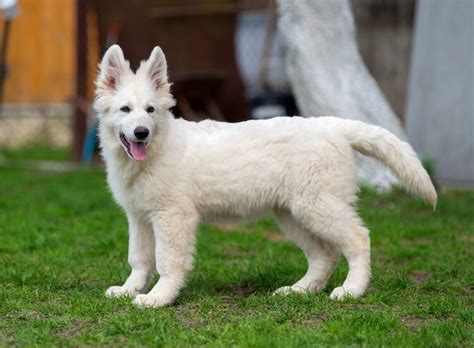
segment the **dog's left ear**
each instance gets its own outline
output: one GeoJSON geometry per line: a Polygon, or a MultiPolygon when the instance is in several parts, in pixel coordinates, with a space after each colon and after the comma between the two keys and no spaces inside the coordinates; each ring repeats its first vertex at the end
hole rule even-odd
{"type": "Polygon", "coordinates": [[[160,47],[156,46],[152,51],[148,60],[147,61],[148,70],[148,74],[156,90],[157,90],[168,85],[167,62],[164,54],[160,47]]]}

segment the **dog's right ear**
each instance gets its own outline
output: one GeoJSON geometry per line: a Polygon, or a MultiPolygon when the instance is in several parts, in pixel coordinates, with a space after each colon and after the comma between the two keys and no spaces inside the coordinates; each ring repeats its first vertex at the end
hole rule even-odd
{"type": "Polygon", "coordinates": [[[106,52],[99,66],[99,74],[96,82],[98,94],[103,93],[110,93],[116,91],[120,83],[120,78],[129,67],[129,63],[125,60],[122,49],[117,45],[112,45],[106,52]]]}

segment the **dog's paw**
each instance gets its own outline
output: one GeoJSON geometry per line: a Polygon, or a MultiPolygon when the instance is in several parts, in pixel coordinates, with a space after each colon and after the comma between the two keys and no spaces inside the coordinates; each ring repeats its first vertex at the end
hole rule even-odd
{"type": "Polygon", "coordinates": [[[279,288],[273,292],[273,295],[286,295],[292,293],[301,293],[305,294],[309,293],[309,290],[305,288],[298,286],[284,286],[279,288]]]}
{"type": "Polygon", "coordinates": [[[342,300],[355,297],[353,293],[342,287],[337,287],[331,292],[330,297],[330,299],[335,300],[342,300]]]}
{"type": "Polygon", "coordinates": [[[171,303],[168,302],[170,301],[165,301],[159,297],[146,294],[141,294],[136,296],[132,303],[137,306],[139,307],[148,308],[156,308],[165,306],[171,303]]]}
{"type": "Polygon", "coordinates": [[[126,288],[122,286],[112,286],[107,289],[105,296],[110,298],[117,297],[129,297],[133,298],[137,295],[136,291],[126,288]]]}

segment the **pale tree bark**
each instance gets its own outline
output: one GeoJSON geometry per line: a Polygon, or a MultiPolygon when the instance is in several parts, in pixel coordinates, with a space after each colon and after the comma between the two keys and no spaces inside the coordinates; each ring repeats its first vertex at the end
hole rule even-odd
{"type": "MultiPolygon", "coordinates": [[[[284,44],[287,75],[302,116],[334,116],[359,120],[387,128],[403,140],[407,139],[398,119],[392,110],[376,82],[368,71],[360,55],[357,47],[353,14],[348,0],[278,0],[278,28],[284,44]]],[[[359,179],[380,190],[390,189],[397,181],[393,174],[384,166],[373,159],[357,154],[359,179]]]]}

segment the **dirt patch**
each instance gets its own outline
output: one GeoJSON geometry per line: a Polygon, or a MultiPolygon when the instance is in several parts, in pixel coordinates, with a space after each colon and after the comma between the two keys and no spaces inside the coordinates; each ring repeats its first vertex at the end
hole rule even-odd
{"type": "Polygon", "coordinates": [[[377,263],[387,265],[384,267],[396,267],[408,265],[410,264],[410,261],[406,259],[395,259],[392,257],[385,254],[384,254],[379,253],[375,255],[375,260],[377,260],[377,263]]]}
{"type": "Polygon", "coordinates": [[[322,313],[318,315],[313,315],[306,319],[298,319],[293,321],[294,324],[301,325],[313,328],[317,327],[321,325],[325,322],[329,320],[331,317],[331,315],[327,313],[322,313]]]}
{"type": "Polygon", "coordinates": [[[60,337],[64,337],[66,338],[78,336],[85,332],[85,331],[89,330],[89,326],[90,327],[97,323],[97,321],[96,320],[88,319],[76,319],[62,327],[57,330],[57,336],[60,337]]]}
{"type": "Polygon", "coordinates": [[[232,291],[236,294],[241,297],[250,297],[255,291],[255,290],[252,286],[248,285],[237,285],[232,288],[232,291]]]}
{"type": "Polygon", "coordinates": [[[431,275],[431,273],[426,271],[420,270],[415,270],[411,272],[410,273],[410,278],[416,283],[421,283],[427,280],[431,275]]]}
{"type": "Polygon", "coordinates": [[[401,319],[405,326],[411,331],[416,331],[420,328],[436,320],[431,319],[427,319],[415,317],[406,317],[401,319]]]}
{"type": "Polygon", "coordinates": [[[219,306],[217,310],[211,310],[204,313],[199,310],[199,306],[195,303],[192,303],[178,306],[175,311],[177,316],[185,327],[190,328],[195,328],[200,326],[207,325],[209,322],[214,321],[219,317],[219,320],[230,321],[235,314],[239,309],[236,304],[230,303],[219,306]]]}
{"type": "Polygon", "coordinates": [[[279,231],[271,230],[266,230],[264,233],[265,238],[270,241],[283,242],[284,242],[288,243],[289,241],[284,234],[279,231]]]}
{"type": "Polygon", "coordinates": [[[177,316],[186,328],[191,328],[199,326],[203,324],[203,318],[197,314],[198,312],[198,308],[197,304],[193,303],[186,304],[180,305],[176,307],[175,312],[177,316]]]}
{"type": "Polygon", "coordinates": [[[26,311],[21,311],[21,312],[17,317],[18,320],[28,320],[32,318],[36,320],[44,319],[47,317],[42,313],[37,311],[31,310],[24,310],[26,311]]]}
{"type": "Polygon", "coordinates": [[[175,311],[177,315],[181,315],[186,316],[196,314],[198,310],[198,305],[195,303],[192,302],[190,303],[183,304],[176,306],[175,311]]]}
{"type": "Polygon", "coordinates": [[[474,243],[474,235],[463,235],[465,236],[461,236],[460,239],[462,241],[473,243],[474,243]]]}
{"type": "Polygon", "coordinates": [[[400,246],[409,248],[416,247],[424,246],[427,247],[432,247],[433,245],[433,240],[427,237],[420,237],[422,236],[414,238],[406,239],[401,239],[400,242],[400,246]]]}
{"type": "Polygon", "coordinates": [[[230,301],[233,301],[236,296],[240,298],[242,297],[246,298],[251,296],[252,295],[256,292],[254,285],[246,284],[231,284],[230,287],[226,286],[222,288],[216,288],[217,291],[220,295],[222,299],[230,301]]]}
{"type": "MultiPolygon", "coordinates": [[[[98,322],[95,320],[84,318],[86,319],[75,319],[70,322],[66,323],[55,330],[55,336],[60,337],[68,338],[78,336],[82,334],[98,322]]],[[[45,314],[41,312],[32,310],[25,310],[20,313],[14,320],[21,321],[32,320],[30,319],[39,320],[47,320],[53,316],[45,314]]],[[[12,333],[11,335],[7,335],[8,340],[12,339],[14,343],[14,334],[12,333]]],[[[10,315],[10,319],[14,318],[10,315]]]]}
{"type": "Polygon", "coordinates": [[[241,248],[233,244],[226,244],[221,247],[220,250],[223,255],[230,256],[240,256],[247,253],[246,252],[246,251],[241,249],[241,248]]]}
{"type": "Polygon", "coordinates": [[[239,232],[248,233],[252,232],[252,229],[242,225],[232,224],[218,224],[216,225],[221,231],[226,232],[239,232]]]}
{"type": "Polygon", "coordinates": [[[355,303],[341,303],[336,306],[338,307],[348,309],[353,309],[357,310],[362,309],[369,309],[371,308],[376,309],[378,306],[374,304],[355,303]]]}
{"type": "Polygon", "coordinates": [[[18,343],[17,345],[14,332],[12,329],[9,329],[2,331],[3,338],[1,335],[0,338],[0,346],[18,346],[18,343]]]}

